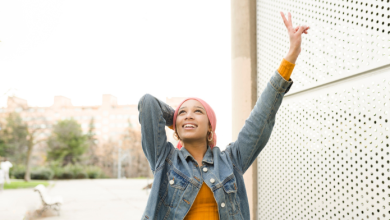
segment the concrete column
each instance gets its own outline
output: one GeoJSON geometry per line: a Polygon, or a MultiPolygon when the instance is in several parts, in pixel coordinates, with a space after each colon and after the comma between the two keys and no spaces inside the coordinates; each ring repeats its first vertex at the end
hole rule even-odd
{"type": "MultiPolygon", "coordinates": [[[[257,83],[256,34],[256,0],[231,0],[232,38],[232,132],[233,142],[237,139],[238,134],[244,124],[255,104],[257,99],[257,83]]],[[[257,219],[257,160],[255,160],[251,167],[243,174],[249,201],[251,219],[257,219]]]]}

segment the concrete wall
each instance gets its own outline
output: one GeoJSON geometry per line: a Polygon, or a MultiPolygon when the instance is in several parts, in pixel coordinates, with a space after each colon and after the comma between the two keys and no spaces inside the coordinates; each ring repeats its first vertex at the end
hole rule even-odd
{"type": "MultiPolygon", "coordinates": [[[[238,134],[244,124],[255,104],[257,99],[257,85],[256,32],[256,0],[231,0],[232,44],[232,137],[234,142],[237,138],[238,134]]],[[[257,215],[257,160],[255,160],[251,167],[244,173],[244,178],[248,196],[251,215],[251,219],[256,219],[257,215]]]]}

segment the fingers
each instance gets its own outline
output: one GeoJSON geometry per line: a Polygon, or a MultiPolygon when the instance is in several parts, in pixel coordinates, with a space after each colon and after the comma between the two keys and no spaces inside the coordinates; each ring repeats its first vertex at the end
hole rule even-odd
{"type": "Polygon", "coordinates": [[[308,27],[306,26],[300,26],[297,32],[298,33],[302,34],[302,32],[303,34],[305,30],[306,31],[308,27]]]}
{"type": "Polygon", "coordinates": [[[308,34],[307,30],[311,27],[307,27],[303,32],[303,33],[308,34]]]}
{"type": "MultiPolygon", "coordinates": [[[[294,32],[295,33],[299,30],[300,26],[296,26],[298,27],[295,27],[294,32]]],[[[307,34],[307,30],[310,28],[308,27],[303,31],[303,33],[307,34]]]]}
{"type": "Polygon", "coordinates": [[[289,29],[288,21],[287,20],[283,12],[280,12],[281,15],[284,23],[287,28],[289,29]]]}
{"type": "Polygon", "coordinates": [[[293,29],[292,21],[292,17],[290,12],[288,12],[288,16],[289,20],[287,20],[283,12],[280,12],[281,16],[286,27],[287,27],[288,31],[293,30],[293,33],[299,32],[300,34],[305,33],[305,34],[309,33],[306,31],[311,27],[305,26],[298,26],[294,28],[293,29]]]}
{"type": "MultiPolygon", "coordinates": [[[[295,30],[294,33],[295,33],[299,30],[300,26],[298,26],[293,30],[295,30]]],[[[303,33],[308,34],[307,30],[311,27],[307,27],[303,32],[303,33]]]]}

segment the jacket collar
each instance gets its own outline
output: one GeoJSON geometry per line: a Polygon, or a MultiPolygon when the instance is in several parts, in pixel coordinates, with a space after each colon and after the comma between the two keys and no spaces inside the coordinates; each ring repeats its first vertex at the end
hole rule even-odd
{"type": "MultiPolygon", "coordinates": [[[[213,164],[213,154],[212,149],[208,146],[207,145],[207,150],[203,158],[202,162],[207,162],[205,163],[213,164]]],[[[188,157],[192,158],[195,162],[195,160],[191,154],[186,150],[184,146],[179,150],[182,151],[184,158],[187,160],[188,157]]]]}

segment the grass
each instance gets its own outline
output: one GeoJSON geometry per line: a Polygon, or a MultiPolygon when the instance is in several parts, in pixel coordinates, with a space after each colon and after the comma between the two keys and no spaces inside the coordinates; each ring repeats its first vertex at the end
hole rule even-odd
{"type": "Polygon", "coordinates": [[[26,182],[23,180],[11,180],[11,183],[9,184],[6,183],[4,186],[4,189],[16,189],[29,188],[33,188],[38,185],[41,184],[43,184],[46,188],[49,184],[49,182],[48,181],[40,180],[31,180],[30,182],[26,182]]]}

